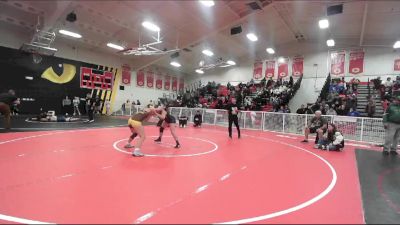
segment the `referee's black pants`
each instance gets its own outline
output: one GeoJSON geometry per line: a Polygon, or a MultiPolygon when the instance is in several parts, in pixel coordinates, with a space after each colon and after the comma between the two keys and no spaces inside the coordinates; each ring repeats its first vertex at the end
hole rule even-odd
{"type": "Polygon", "coordinates": [[[232,123],[234,123],[237,129],[238,133],[238,137],[240,138],[240,130],[238,120],[238,116],[236,115],[231,115],[233,116],[229,116],[229,125],[228,129],[229,133],[229,137],[232,137],[232,123]]]}

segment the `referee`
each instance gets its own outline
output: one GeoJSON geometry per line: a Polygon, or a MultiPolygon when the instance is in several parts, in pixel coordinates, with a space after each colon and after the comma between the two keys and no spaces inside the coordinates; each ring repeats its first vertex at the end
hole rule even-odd
{"type": "Polygon", "coordinates": [[[238,136],[239,140],[241,136],[240,134],[240,130],[238,120],[238,114],[239,112],[238,107],[236,103],[236,99],[234,98],[232,98],[231,101],[232,102],[227,105],[227,108],[229,116],[229,125],[228,129],[229,133],[229,136],[232,140],[232,123],[234,123],[237,129],[238,133],[238,136]]]}

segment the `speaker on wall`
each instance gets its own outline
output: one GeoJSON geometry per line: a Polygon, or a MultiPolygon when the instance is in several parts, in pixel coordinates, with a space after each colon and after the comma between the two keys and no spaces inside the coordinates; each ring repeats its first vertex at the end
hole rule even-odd
{"type": "Polygon", "coordinates": [[[238,34],[242,32],[242,30],[241,26],[239,26],[231,28],[231,35],[233,35],[238,34]]]}

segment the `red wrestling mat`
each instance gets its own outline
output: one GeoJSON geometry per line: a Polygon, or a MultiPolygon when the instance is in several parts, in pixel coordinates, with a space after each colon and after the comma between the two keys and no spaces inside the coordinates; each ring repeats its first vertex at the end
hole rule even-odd
{"type": "Polygon", "coordinates": [[[180,150],[173,149],[174,142],[167,128],[162,144],[153,143],[152,136],[157,136],[158,132],[155,127],[146,127],[147,138],[141,150],[149,156],[141,158],[133,158],[123,146],[129,134],[128,128],[113,128],[103,129],[1,134],[0,139],[0,223],[37,223],[41,222],[58,223],[250,223],[364,223],[360,190],[354,151],[351,146],[341,153],[314,150],[312,144],[300,144],[301,137],[287,136],[266,132],[243,131],[242,139],[228,139],[226,129],[209,127],[176,129],[182,146],[180,150]]]}

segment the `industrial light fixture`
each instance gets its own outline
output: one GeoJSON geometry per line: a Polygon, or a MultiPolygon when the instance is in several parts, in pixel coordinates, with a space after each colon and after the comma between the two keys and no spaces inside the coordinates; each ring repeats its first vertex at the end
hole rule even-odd
{"type": "Polygon", "coordinates": [[[148,21],[144,21],[142,24],[142,26],[150,30],[155,32],[159,32],[160,30],[160,28],[156,25],[148,21]]]}
{"type": "Polygon", "coordinates": [[[211,7],[215,5],[214,1],[212,0],[200,0],[199,2],[202,4],[207,7],[211,7]]]}
{"type": "Polygon", "coordinates": [[[258,37],[253,33],[249,33],[246,35],[248,39],[254,42],[258,40],[258,37]]]}
{"type": "Polygon", "coordinates": [[[319,20],[319,25],[320,29],[327,29],[329,27],[329,23],[328,19],[323,19],[319,20]]]}
{"type": "Polygon", "coordinates": [[[197,72],[195,73],[204,74],[204,71],[199,69],[194,70],[197,72]]]}
{"type": "Polygon", "coordinates": [[[202,51],[202,53],[208,56],[212,56],[215,54],[213,52],[207,49],[206,49],[202,51]]]}
{"type": "Polygon", "coordinates": [[[231,65],[235,65],[237,64],[233,61],[232,60],[228,60],[227,63],[227,64],[231,65]]]}
{"type": "Polygon", "coordinates": [[[65,30],[59,30],[59,33],[72,37],[77,38],[82,38],[82,34],[81,36],[80,34],[65,30]]]}
{"type": "Polygon", "coordinates": [[[275,52],[276,51],[272,48],[267,48],[266,51],[270,54],[274,54],[275,52]]]}
{"type": "Polygon", "coordinates": [[[398,42],[397,40],[393,46],[393,48],[397,49],[400,48],[400,39],[398,42]]]}
{"type": "Polygon", "coordinates": [[[124,50],[124,46],[123,48],[122,46],[111,43],[107,43],[107,46],[114,49],[120,50],[124,50]]]}
{"type": "Polygon", "coordinates": [[[177,63],[179,62],[173,61],[169,64],[175,67],[181,67],[181,64],[177,63]]]}
{"type": "Polygon", "coordinates": [[[285,58],[281,57],[279,57],[278,60],[279,63],[284,63],[285,62],[285,58]]]}
{"type": "Polygon", "coordinates": [[[332,47],[335,46],[335,41],[332,39],[328,39],[330,40],[326,40],[328,41],[326,42],[328,47],[332,47]]]}
{"type": "Polygon", "coordinates": [[[33,80],[34,78],[31,76],[25,76],[25,79],[29,80],[33,80]]]}

